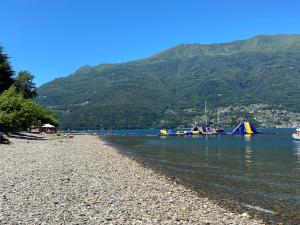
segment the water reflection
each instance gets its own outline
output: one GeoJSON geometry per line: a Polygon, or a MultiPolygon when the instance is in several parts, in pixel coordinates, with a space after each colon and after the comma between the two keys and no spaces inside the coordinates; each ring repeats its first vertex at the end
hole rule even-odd
{"type": "Polygon", "coordinates": [[[251,139],[252,135],[250,134],[244,136],[245,144],[245,151],[244,155],[245,159],[245,165],[247,170],[248,176],[251,173],[252,169],[252,161],[253,163],[252,159],[253,151],[251,145],[251,139]]]}
{"type": "Polygon", "coordinates": [[[290,130],[276,130],[277,135],[215,136],[171,137],[117,137],[110,140],[122,147],[125,151],[129,152],[151,164],[152,166],[163,169],[168,175],[181,177],[187,182],[199,185],[200,188],[208,192],[214,192],[214,195],[224,196],[228,196],[228,199],[234,199],[244,204],[252,205],[273,211],[281,211],[287,214],[294,215],[299,214],[300,180],[300,141],[292,141],[290,130]]]}
{"type": "Polygon", "coordinates": [[[294,143],[294,154],[298,159],[298,163],[300,163],[300,141],[295,140],[293,141],[294,143]]]}
{"type": "Polygon", "coordinates": [[[209,157],[209,148],[208,143],[209,139],[208,141],[208,136],[205,136],[205,155],[208,161],[209,157]]]}
{"type": "Polygon", "coordinates": [[[244,136],[246,142],[247,140],[247,142],[251,141],[251,139],[252,135],[250,134],[245,134],[244,136]]]}
{"type": "Polygon", "coordinates": [[[245,165],[247,169],[247,171],[249,174],[252,170],[252,156],[253,152],[251,146],[252,145],[246,145],[245,148],[245,165]]]}

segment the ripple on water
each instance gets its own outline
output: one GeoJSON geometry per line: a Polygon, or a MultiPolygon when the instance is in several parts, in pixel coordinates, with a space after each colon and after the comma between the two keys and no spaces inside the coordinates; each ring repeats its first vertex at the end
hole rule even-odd
{"type": "Polygon", "coordinates": [[[114,144],[120,147],[123,151],[141,159],[154,168],[156,167],[162,169],[169,175],[177,177],[188,183],[198,185],[202,190],[224,198],[234,199],[247,208],[265,213],[272,214],[280,212],[282,217],[293,220],[292,223],[296,224],[300,224],[299,212],[300,204],[300,141],[296,142],[292,140],[291,135],[295,130],[281,129],[277,129],[268,131],[278,133],[275,135],[255,135],[247,138],[240,136],[196,137],[198,138],[186,137],[173,137],[161,139],[160,137],[118,137],[110,139],[114,144]]]}

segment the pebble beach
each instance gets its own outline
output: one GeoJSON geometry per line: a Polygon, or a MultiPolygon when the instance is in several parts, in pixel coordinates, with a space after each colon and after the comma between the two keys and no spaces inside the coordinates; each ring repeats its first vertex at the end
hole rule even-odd
{"type": "Polygon", "coordinates": [[[264,224],[261,220],[252,217],[246,213],[237,213],[231,212],[214,203],[207,198],[201,197],[194,191],[189,189],[121,154],[96,136],[86,135],[77,135],[72,138],[48,138],[37,140],[16,139],[12,138],[10,145],[0,145],[0,224],[243,224],[247,225],[264,224]]]}

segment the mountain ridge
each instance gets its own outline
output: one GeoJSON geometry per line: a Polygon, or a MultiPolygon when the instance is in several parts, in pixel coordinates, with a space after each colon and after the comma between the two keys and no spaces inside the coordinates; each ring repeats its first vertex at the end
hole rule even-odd
{"type": "Polygon", "coordinates": [[[40,96],[37,101],[52,108],[58,113],[62,123],[62,127],[81,128],[127,128],[173,126],[192,123],[206,100],[214,107],[242,104],[247,105],[255,103],[264,103],[272,105],[283,105],[290,110],[300,112],[299,100],[300,69],[299,65],[300,57],[300,35],[284,35],[259,35],[246,40],[240,40],[227,43],[215,44],[185,44],[176,46],[144,59],[114,64],[100,64],[96,66],[85,65],[67,77],[58,79],[41,86],[38,91],[40,96]],[[191,107],[200,109],[193,114],[184,112],[191,107]],[[83,118],[75,122],[71,118],[83,118]],[[259,89],[263,94],[256,93],[259,89]],[[219,93],[223,97],[218,97],[219,93]]]}

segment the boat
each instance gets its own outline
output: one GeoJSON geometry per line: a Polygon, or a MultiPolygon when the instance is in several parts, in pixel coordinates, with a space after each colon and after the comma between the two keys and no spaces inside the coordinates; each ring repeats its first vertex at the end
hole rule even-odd
{"type": "Polygon", "coordinates": [[[297,128],[296,131],[296,133],[293,133],[292,137],[297,140],[300,140],[300,128],[297,128]]]}

